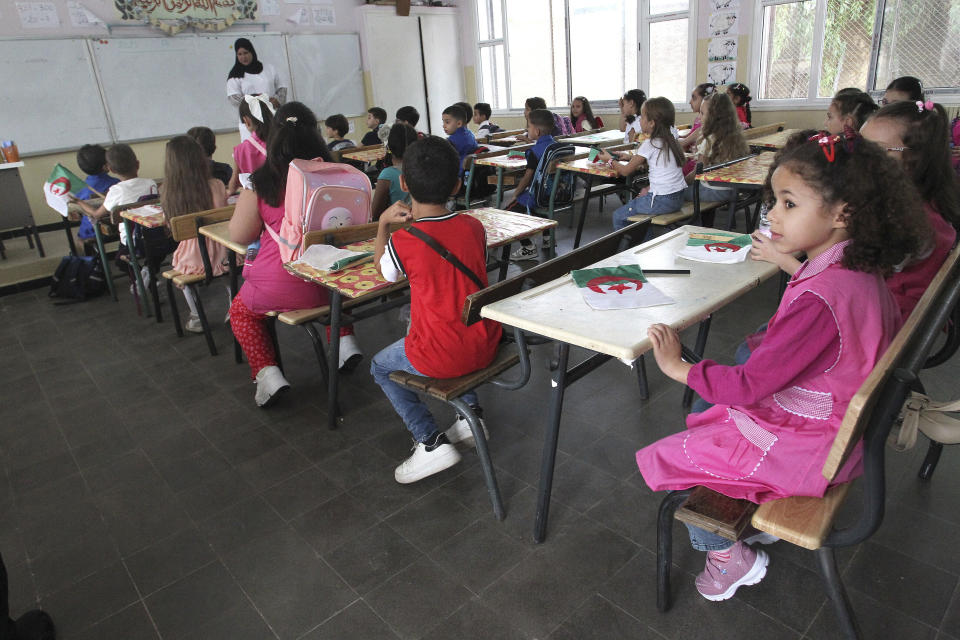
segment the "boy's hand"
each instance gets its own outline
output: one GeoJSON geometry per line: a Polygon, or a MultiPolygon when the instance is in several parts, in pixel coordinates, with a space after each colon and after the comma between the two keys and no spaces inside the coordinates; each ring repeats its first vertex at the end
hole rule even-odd
{"type": "Polygon", "coordinates": [[[412,212],[410,207],[402,202],[398,201],[385,210],[381,215],[379,219],[381,224],[385,224],[404,223],[412,221],[412,212]]]}
{"type": "Polygon", "coordinates": [[[649,326],[648,335],[653,345],[655,360],[662,371],[670,378],[685,383],[690,366],[682,361],[681,356],[682,346],[677,331],[666,325],[660,323],[649,326]]]}
{"type": "Polygon", "coordinates": [[[79,203],[80,201],[76,196],[71,193],[67,193],[68,202],[73,203],[79,203]]]}

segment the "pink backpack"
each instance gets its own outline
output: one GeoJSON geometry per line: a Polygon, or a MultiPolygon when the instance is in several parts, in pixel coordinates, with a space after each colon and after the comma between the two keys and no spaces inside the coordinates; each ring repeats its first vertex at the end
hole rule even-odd
{"type": "Polygon", "coordinates": [[[325,162],[321,159],[309,160],[295,159],[289,164],[285,196],[285,211],[279,233],[266,224],[268,231],[277,243],[282,261],[287,262],[299,258],[302,253],[302,241],[305,234],[310,231],[368,223],[370,221],[372,192],[370,180],[363,172],[349,165],[325,162]]]}

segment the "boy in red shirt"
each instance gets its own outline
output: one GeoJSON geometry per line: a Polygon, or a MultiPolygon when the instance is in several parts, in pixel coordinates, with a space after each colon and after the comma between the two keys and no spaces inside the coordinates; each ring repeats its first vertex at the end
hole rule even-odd
{"type": "MultiPolygon", "coordinates": [[[[379,352],[372,360],[371,372],[404,422],[416,442],[414,453],[396,468],[395,477],[398,483],[411,483],[455,465],[460,461],[460,455],[452,443],[471,440],[472,433],[466,420],[460,416],[447,432],[440,432],[432,415],[417,394],[390,381],[389,374],[397,370],[438,378],[459,377],[488,366],[496,354],[501,334],[500,324],[484,320],[467,327],[460,319],[465,297],[487,286],[485,230],[479,221],[467,215],[449,212],[444,204],[459,188],[459,160],[456,150],[444,139],[430,135],[410,145],[405,153],[401,186],[411,195],[412,207],[396,202],[381,215],[376,243],[375,261],[382,275],[389,281],[396,281],[405,275],[409,280],[411,292],[411,323],[408,335],[379,352]],[[405,228],[390,235],[389,224],[407,221],[427,239],[405,228]],[[429,238],[461,262],[459,267],[428,245],[429,238]]],[[[475,392],[469,392],[462,397],[481,417],[475,392]]]]}

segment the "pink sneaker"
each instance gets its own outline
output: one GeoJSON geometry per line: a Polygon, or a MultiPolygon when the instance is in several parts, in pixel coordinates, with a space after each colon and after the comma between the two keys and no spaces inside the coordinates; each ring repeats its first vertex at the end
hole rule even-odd
{"type": "Polygon", "coordinates": [[[769,559],[768,555],[762,550],[756,550],[738,540],[729,550],[708,552],[704,571],[697,576],[695,582],[698,592],[705,598],[712,601],[721,601],[731,598],[740,586],[758,584],[765,575],[769,559]]]}

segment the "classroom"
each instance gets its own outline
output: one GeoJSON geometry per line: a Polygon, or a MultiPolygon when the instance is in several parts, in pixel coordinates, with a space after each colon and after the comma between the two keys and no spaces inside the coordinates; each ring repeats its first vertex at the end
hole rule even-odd
{"type": "Polygon", "coordinates": [[[960,638],[960,446],[960,286],[960,5],[948,0],[224,0],[209,3],[118,0],[0,0],[0,425],[0,640],[454,640],[960,638]]]}

